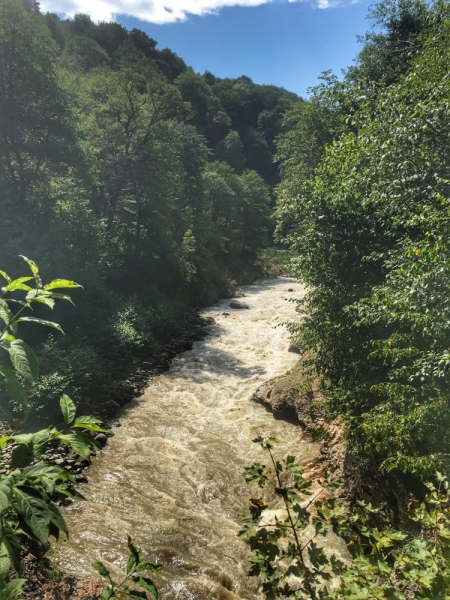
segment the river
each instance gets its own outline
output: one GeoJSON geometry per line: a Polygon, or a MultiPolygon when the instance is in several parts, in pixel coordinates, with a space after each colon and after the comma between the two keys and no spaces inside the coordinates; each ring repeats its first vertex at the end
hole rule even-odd
{"type": "Polygon", "coordinates": [[[300,443],[298,426],[276,419],[261,406],[251,401],[251,395],[262,382],[287,371],[299,357],[288,352],[289,340],[287,330],[279,324],[298,318],[294,304],[285,299],[301,297],[303,288],[291,278],[261,279],[243,289],[248,310],[233,310],[226,299],[203,311],[203,315],[216,319],[211,336],[194,344],[193,349],[175,357],[169,371],[151,381],[144,394],[127,406],[120,415],[121,426],[114,428],[115,435],[86,472],[89,483],[79,487],[88,502],[74,504],[65,511],[71,539],[57,548],[58,560],[67,571],[93,578],[91,563],[99,559],[114,569],[124,566],[127,557],[126,534],[130,534],[147,559],[164,565],[165,571],[155,577],[162,600],[260,600],[257,581],[247,576],[248,550],[237,535],[241,525],[239,516],[247,511],[250,491],[243,478],[243,468],[256,460],[263,461],[266,457],[252,439],[258,436],[274,436],[282,440],[277,451],[280,455],[293,454],[305,464],[318,454],[317,444],[300,443]]]}

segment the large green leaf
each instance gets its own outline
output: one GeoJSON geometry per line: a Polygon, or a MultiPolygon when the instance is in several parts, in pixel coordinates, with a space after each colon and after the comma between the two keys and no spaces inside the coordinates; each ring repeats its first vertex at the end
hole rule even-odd
{"type": "Polygon", "coordinates": [[[14,600],[19,597],[17,596],[22,588],[26,581],[25,579],[15,579],[7,584],[4,589],[0,593],[0,600],[14,600]]]}
{"type": "Polygon", "coordinates": [[[60,399],[60,407],[66,424],[69,425],[74,421],[76,413],[76,407],[74,403],[68,395],[63,395],[60,399]]]}
{"type": "Polygon", "coordinates": [[[33,434],[32,439],[32,444],[35,452],[40,454],[45,451],[48,442],[56,431],[55,428],[48,428],[39,431],[33,434]]]}
{"type": "Polygon", "coordinates": [[[61,326],[57,323],[43,319],[32,317],[24,316],[26,317],[21,317],[16,321],[19,322],[30,322],[35,323],[46,326],[51,327],[58,330],[59,331],[64,334],[64,332],[61,326]]]}
{"type": "Polygon", "coordinates": [[[51,282],[45,285],[44,288],[46,290],[60,289],[69,288],[82,288],[82,286],[73,281],[62,279],[56,279],[51,282]]]}
{"type": "Polygon", "coordinates": [[[158,591],[155,585],[151,579],[140,576],[133,576],[132,581],[141,587],[145,590],[149,592],[156,598],[158,598],[158,591]]]}
{"type": "Polygon", "coordinates": [[[31,385],[35,383],[39,375],[39,365],[35,353],[23,340],[17,339],[9,343],[9,353],[11,361],[16,370],[21,373],[27,383],[31,385]]]}
{"type": "Polygon", "coordinates": [[[8,283],[11,282],[11,279],[4,271],[0,270],[0,274],[8,283]]]}
{"type": "Polygon", "coordinates": [[[7,365],[0,365],[0,373],[5,379],[6,387],[12,398],[21,404],[27,404],[27,396],[26,392],[20,383],[19,379],[17,378],[16,371],[7,365]]]}
{"type": "Polygon", "coordinates": [[[26,391],[20,383],[17,377],[15,372],[12,368],[7,365],[0,365],[0,373],[4,376],[7,390],[13,399],[23,407],[28,408],[29,404],[26,391]]]}
{"type": "Polygon", "coordinates": [[[74,428],[84,429],[86,430],[100,432],[105,432],[107,431],[100,426],[101,421],[95,417],[89,416],[81,416],[77,418],[72,426],[74,428]]]}
{"type": "Polygon", "coordinates": [[[27,282],[33,279],[33,277],[21,277],[19,278],[14,280],[8,283],[8,284],[4,289],[5,292],[10,292],[19,290],[30,291],[32,288],[29,286],[24,284],[27,282]]]}
{"type": "Polygon", "coordinates": [[[147,596],[146,592],[142,591],[131,590],[131,589],[125,586],[121,588],[121,593],[127,597],[127,599],[132,600],[142,600],[142,599],[146,600],[147,596]]]}
{"type": "Polygon", "coordinates": [[[92,567],[105,579],[110,583],[114,585],[113,581],[112,581],[110,572],[103,564],[103,563],[97,561],[97,562],[92,563],[92,567]]]}
{"type": "Polygon", "coordinates": [[[12,496],[12,480],[9,478],[2,478],[0,481],[0,514],[10,505],[12,496]]]}
{"type": "Polygon", "coordinates": [[[39,275],[39,270],[37,264],[32,260],[22,255],[19,255],[26,261],[29,266],[32,272],[34,278],[38,287],[42,287],[42,282],[39,275]]]}
{"type": "Polygon", "coordinates": [[[94,446],[99,449],[102,447],[98,444],[89,436],[80,432],[75,431],[67,434],[61,434],[57,437],[59,437],[60,441],[68,445],[72,448],[74,452],[86,460],[90,460],[90,447],[94,446]]]}
{"type": "Polygon", "coordinates": [[[10,436],[3,436],[1,437],[0,438],[0,450],[2,450],[11,439],[14,439],[10,436]]]}
{"type": "Polygon", "coordinates": [[[10,328],[15,334],[17,331],[17,325],[14,316],[9,307],[6,301],[0,298],[0,317],[8,328],[10,328]]]}
{"type": "Polygon", "coordinates": [[[55,299],[59,299],[64,300],[69,302],[73,305],[75,306],[74,302],[72,301],[71,297],[65,294],[56,293],[52,292],[54,293],[49,294],[49,297],[55,299]]]}
{"type": "Polygon", "coordinates": [[[0,579],[4,578],[8,575],[11,565],[11,561],[7,555],[6,548],[4,551],[5,554],[0,555],[0,579]]]}
{"type": "Polygon", "coordinates": [[[21,572],[21,563],[20,559],[21,555],[21,546],[10,524],[2,514],[0,517],[0,538],[16,571],[19,573],[21,572]]]}
{"type": "Polygon", "coordinates": [[[11,469],[20,469],[24,468],[28,466],[32,463],[34,459],[33,447],[26,444],[20,444],[14,448],[11,455],[11,469]]]}
{"type": "Polygon", "coordinates": [[[47,504],[37,490],[30,486],[15,486],[12,503],[14,508],[20,517],[28,527],[34,538],[43,545],[47,544],[49,533],[49,527],[51,515],[47,504]]]}
{"type": "Polygon", "coordinates": [[[35,302],[47,305],[49,308],[53,309],[55,304],[55,302],[53,299],[46,296],[37,296],[31,300],[29,301],[31,302],[35,302]]]}
{"type": "Polygon", "coordinates": [[[68,537],[69,532],[65,521],[61,513],[55,504],[49,502],[48,506],[50,513],[50,522],[56,527],[58,531],[63,531],[68,537]]]}
{"type": "Polygon", "coordinates": [[[56,491],[60,489],[60,486],[71,486],[75,481],[74,476],[70,474],[62,468],[56,466],[44,464],[38,464],[40,465],[29,466],[22,471],[20,483],[35,485],[38,481],[48,494],[52,494],[56,491]]]}

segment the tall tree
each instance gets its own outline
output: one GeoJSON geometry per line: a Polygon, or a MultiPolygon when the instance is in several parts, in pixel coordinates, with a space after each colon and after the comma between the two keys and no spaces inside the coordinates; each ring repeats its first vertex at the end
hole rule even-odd
{"type": "Polygon", "coordinates": [[[39,175],[47,159],[53,157],[61,151],[59,141],[68,135],[67,118],[67,100],[57,79],[55,67],[56,55],[56,46],[43,19],[38,13],[25,9],[19,0],[4,0],[0,5],[0,158],[2,166],[6,171],[17,202],[24,206],[28,188],[39,175]]]}

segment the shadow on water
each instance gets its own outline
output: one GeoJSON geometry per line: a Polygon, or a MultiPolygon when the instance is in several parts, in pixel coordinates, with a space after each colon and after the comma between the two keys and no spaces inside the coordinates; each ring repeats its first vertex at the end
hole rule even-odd
{"type": "Polygon", "coordinates": [[[206,344],[200,357],[197,352],[195,358],[191,355],[192,351],[188,351],[178,359],[169,374],[175,377],[185,379],[194,384],[201,384],[212,380],[216,376],[225,376],[242,380],[249,379],[257,375],[264,375],[266,372],[265,368],[259,365],[255,365],[250,368],[245,366],[243,362],[230,352],[218,348],[210,349],[206,344]]]}

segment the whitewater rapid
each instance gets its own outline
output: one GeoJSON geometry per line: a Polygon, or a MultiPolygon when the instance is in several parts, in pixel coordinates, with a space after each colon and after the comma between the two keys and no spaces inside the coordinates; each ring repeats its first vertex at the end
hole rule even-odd
{"type": "Polygon", "coordinates": [[[237,310],[229,308],[230,300],[224,300],[203,311],[203,316],[215,318],[210,337],[195,343],[193,349],[175,357],[169,371],[152,380],[144,394],[126,407],[120,414],[121,426],[114,428],[114,437],[86,472],[89,483],[79,487],[87,502],[74,504],[64,511],[70,533],[69,541],[59,545],[56,552],[59,562],[68,571],[85,578],[96,578],[90,563],[100,559],[114,570],[124,567],[127,558],[126,533],[130,534],[149,560],[164,565],[164,571],[155,577],[162,600],[259,600],[258,581],[247,576],[248,549],[236,535],[241,527],[240,515],[248,511],[248,496],[251,492],[243,477],[243,469],[255,460],[263,461],[266,457],[252,439],[260,435],[277,437],[281,442],[277,451],[280,455],[293,454],[305,464],[318,455],[318,445],[301,442],[299,426],[276,419],[261,406],[251,401],[252,394],[262,383],[289,370],[299,357],[289,351],[289,335],[281,323],[298,319],[294,304],[286,299],[302,297],[303,288],[289,278],[262,279],[242,289],[246,296],[237,300],[248,305],[248,309],[237,310]]]}

